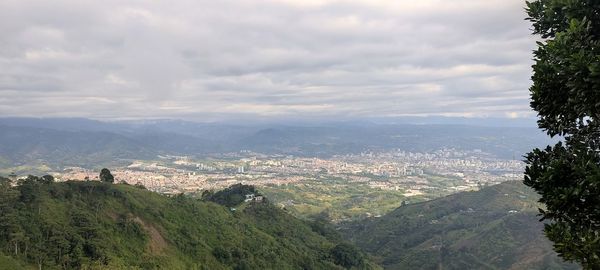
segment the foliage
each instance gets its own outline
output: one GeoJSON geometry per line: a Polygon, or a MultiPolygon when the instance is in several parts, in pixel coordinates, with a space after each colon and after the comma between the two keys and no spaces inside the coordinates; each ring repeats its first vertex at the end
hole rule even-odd
{"type": "Polygon", "coordinates": [[[15,187],[11,186],[6,179],[0,177],[0,263],[20,268],[81,269],[341,269],[329,256],[331,250],[337,243],[313,231],[308,224],[267,203],[253,203],[245,205],[243,211],[232,212],[226,207],[210,202],[205,202],[184,196],[167,197],[133,186],[94,181],[80,182],[48,182],[32,175],[15,187]]]}
{"type": "Polygon", "coordinates": [[[33,268],[29,268],[13,258],[9,256],[3,255],[5,254],[0,253],[0,270],[6,270],[25,269],[31,269],[33,268]]]}
{"type": "Polygon", "coordinates": [[[546,205],[546,210],[541,211],[542,217],[550,222],[545,228],[546,235],[554,242],[556,251],[567,260],[580,262],[585,268],[591,269],[600,264],[600,90],[600,2],[593,0],[538,0],[527,3],[527,12],[534,27],[534,34],[540,35],[543,39],[534,53],[533,84],[530,89],[532,101],[531,106],[539,115],[538,125],[551,136],[563,136],[565,141],[542,150],[536,149],[526,156],[527,167],[526,171],[525,184],[535,189],[542,197],[540,201],[546,205]]]}
{"type": "Polygon", "coordinates": [[[360,266],[364,263],[364,259],[362,255],[357,248],[350,244],[344,243],[340,243],[334,247],[331,251],[331,255],[334,260],[337,264],[341,265],[349,269],[353,267],[360,266]]]}
{"type": "Polygon", "coordinates": [[[253,194],[257,195],[254,186],[239,184],[235,184],[223,190],[221,190],[215,193],[211,193],[210,191],[205,191],[202,196],[203,200],[211,201],[224,206],[231,207],[236,206],[242,203],[246,199],[245,195],[253,194]]]}
{"type": "Polygon", "coordinates": [[[545,269],[577,269],[576,265],[563,262],[552,249],[550,242],[541,234],[542,224],[537,221],[536,212],[539,205],[536,201],[538,197],[535,192],[519,182],[507,182],[499,185],[491,186],[478,191],[464,192],[427,202],[410,204],[400,207],[383,217],[355,223],[343,224],[341,231],[346,237],[363,250],[376,257],[377,261],[387,269],[520,269],[526,270],[545,269]]]}
{"type": "Polygon", "coordinates": [[[99,177],[100,181],[104,182],[113,183],[114,183],[114,177],[111,173],[107,168],[103,168],[100,173],[99,177]]]}

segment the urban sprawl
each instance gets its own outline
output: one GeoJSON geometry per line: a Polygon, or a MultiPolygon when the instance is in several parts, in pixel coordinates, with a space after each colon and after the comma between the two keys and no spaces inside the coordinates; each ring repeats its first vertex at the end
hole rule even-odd
{"type": "MultiPolygon", "coordinates": [[[[446,149],[428,153],[411,153],[398,150],[385,152],[365,152],[358,154],[336,156],[329,158],[312,158],[262,154],[245,151],[213,158],[196,158],[185,156],[160,156],[155,160],[138,160],[125,167],[110,168],[117,182],[142,185],[151,190],[166,194],[174,194],[196,192],[206,190],[217,190],[239,183],[259,186],[275,186],[305,183],[317,179],[324,180],[333,179],[364,183],[374,189],[396,190],[408,197],[434,192],[445,193],[477,189],[484,185],[489,185],[521,178],[524,167],[523,161],[498,159],[481,151],[463,151],[452,149],[446,149]]],[[[68,167],[61,172],[55,173],[55,177],[60,180],[98,180],[97,171],[78,167],[68,167]]]]}

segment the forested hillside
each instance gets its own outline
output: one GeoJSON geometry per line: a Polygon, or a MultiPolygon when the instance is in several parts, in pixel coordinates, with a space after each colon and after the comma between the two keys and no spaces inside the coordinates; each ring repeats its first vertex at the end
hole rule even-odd
{"type": "Polygon", "coordinates": [[[379,262],[387,269],[558,269],[578,269],[577,265],[563,262],[552,249],[552,245],[542,233],[543,226],[537,215],[538,195],[520,182],[507,182],[477,191],[460,193],[428,202],[405,205],[382,217],[365,223],[353,224],[344,229],[346,236],[366,251],[378,257],[379,262]]]}
{"type": "Polygon", "coordinates": [[[51,178],[30,177],[13,188],[7,179],[2,178],[0,189],[0,268],[9,269],[29,268],[36,269],[263,269],[376,269],[352,246],[338,241],[330,237],[316,226],[295,218],[265,201],[240,203],[235,209],[207,201],[180,196],[168,197],[148,191],[141,187],[95,182],[68,182],[54,183],[51,178]]]}

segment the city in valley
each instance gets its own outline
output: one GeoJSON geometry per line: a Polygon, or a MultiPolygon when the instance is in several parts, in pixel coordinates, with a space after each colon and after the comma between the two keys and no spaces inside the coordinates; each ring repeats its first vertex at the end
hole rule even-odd
{"type": "MultiPolygon", "coordinates": [[[[329,211],[338,218],[342,219],[360,216],[378,216],[402,203],[422,201],[461,191],[476,190],[483,186],[496,184],[501,182],[521,179],[524,166],[522,161],[499,159],[479,150],[463,151],[452,149],[446,149],[428,153],[414,153],[397,150],[384,152],[365,152],[358,154],[334,156],[330,158],[314,158],[274,155],[267,155],[245,151],[212,158],[195,158],[187,156],[160,156],[155,160],[137,160],[124,167],[110,168],[117,182],[143,186],[148,189],[156,192],[170,195],[183,193],[198,194],[206,190],[219,190],[238,183],[253,185],[257,187],[281,206],[296,210],[301,215],[319,214],[323,211],[329,211]],[[337,214],[335,209],[345,209],[337,214]]],[[[97,180],[99,171],[80,167],[69,167],[60,172],[54,174],[59,181],[70,180],[97,180]]]]}
{"type": "MultiPolygon", "coordinates": [[[[221,189],[238,183],[262,186],[301,184],[309,180],[325,178],[341,179],[354,183],[363,183],[373,188],[401,191],[408,197],[433,192],[450,192],[476,189],[482,185],[491,185],[506,181],[520,179],[524,165],[521,161],[496,159],[479,151],[464,152],[451,149],[427,153],[408,153],[403,151],[337,156],[327,159],[315,158],[270,156],[247,152],[239,154],[237,158],[232,157],[217,159],[195,159],[185,156],[160,156],[160,160],[150,161],[137,160],[125,167],[111,169],[117,182],[142,185],[151,190],[166,194],[174,194],[221,189]]],[[[62,180],[98,180],[97,171],[78,167],[68,167],[61,173],[57,173],[56,178],[62,180]]]]}

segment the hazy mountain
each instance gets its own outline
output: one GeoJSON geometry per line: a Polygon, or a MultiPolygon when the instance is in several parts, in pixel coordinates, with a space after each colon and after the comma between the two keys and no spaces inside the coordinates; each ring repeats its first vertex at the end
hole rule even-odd
{"type": "Polygon", "coordinates": [[[99,163],[113,163],[123,159],[144,158],[155,158],[155,151],[149,148],[143,143],[138,140],[111,132],[99,131],[79,131],[61,130],[38,127],[16,126],[0,126],[0,156],[7,160],[8,165],[12,164],[35,163],[39,162],[60,165],[87,165],[99,163]]]}
{"type": "Polygon", "coordinates": [[[343,230],[348,238],[369,253],[378,257],[379,262],[387,269],[547,269],[579,269],[576,265],[563,262],[552,249],[552,245],[542,233],[543,225],[537,216],[537,195],[520,182],[507,182],[498,185],[485,188],[479,191],[458,193],[450,196],[427,202],[405,205],[382,217],[361,223],[348,226],[343,230]]]}
{"type": "Polygon", "coordinates": [[[380,150],[401,149],[406,151],[421,152],[433,151],[444,148],[454,148],[466,150],[473,150],[478,149],[505,158],[517,158],[534,147],[542,147],[552,142],[542,133],[534,128],[483,127],[479,126],[449,125],[408,125],[404,124],[392,125],[366,124],[333,124],[329,126],[307,127],[300,127],[278,126],[261,130],[253,135],[241,139],[238,143],[239,147],[246,147],[252,150],[278,153],[314,155],[326,156],[338,154],[355,153],[371,150],[376,151],[380,150]]]}
{"type": "Polygon", "coordinates": [[[537,127],[536,118],[477,118],[455,117],[433,116],[424,117],[414,116],[406,116],[402,117],[379,117],[369,118],[370,122],[382,124],[404,124],[427,125],[463,125],[487,127],[518,127],[533,128],[537,127]]]}
{"type": "Polygon", "coordinates": [[[366,121],[318,123],[313,125],[255,124],[246,123],[242,125],[211,123],[198,123],[174,120],[161,120],[106,122],[75,118],[36,119],[30,118],[2,118],[0,124],[0,165],[37,162],[62,165],[103,164],[120,160],[155,158],[158,154],[191,155],[204,156],[244,150],[276,154],[328,157],[332,155],[396,149],[417,152],[433,151],[443,148],[455,148],[465,150],[479,149],[499,157],[520,159],[521,155],[534,147],[543,147],[552,141],[535,128],[515,127],[494,127],[455,125],[376,124],[366,121]]]}

